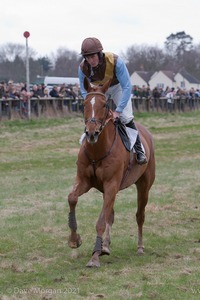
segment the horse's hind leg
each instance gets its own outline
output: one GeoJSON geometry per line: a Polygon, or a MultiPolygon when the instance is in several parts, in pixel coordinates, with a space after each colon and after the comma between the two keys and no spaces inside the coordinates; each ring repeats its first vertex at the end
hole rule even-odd
{"type": "Polygon", "coordinates": [[[136,214],[136,218],[138,227],[138,242],[137,253],[140,254],[144,254],[143,234],[143,226],[145,219],[145,208],[147,204],[148,200],[149,188],[147,184],[144,183],[146,182],[139,182],[135,185],[137,185],[137,199],[138,205],[136,214]]]}
{"type": "Polygon", "coordinates": [[[151,158],[151,159],[148,164],[150,164],[149,165],[145,172],[142,176],[137,182],[136,184],[137,190],[137,198],[138,206],[136,214],[136,218],[138,226],[138,251],[137,249],[138,254],[142,254],[144,253],[143,234],[143,226],[145,219],[145,208],[147,204],[149,195],[149,191],[155,179],[155,158],[153,152],[151,158]]]}

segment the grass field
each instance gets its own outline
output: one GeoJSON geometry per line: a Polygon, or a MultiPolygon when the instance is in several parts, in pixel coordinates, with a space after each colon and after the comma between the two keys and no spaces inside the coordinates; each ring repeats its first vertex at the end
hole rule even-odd
{"type": "Polygon", "coordinates": [[[156,153],[156,179],[150,193],[150,198],[146,210],[146,218],[144,230],[145,256],[137,256],[137,229],[135,217],[136,209],[136,188],[133,186],[119,193],[115,203],[115,221],[112,232],[111,256],[101,257],[101,267],[92,269],[85,267],[91,256],[96,236],[95,224],[102,205],[102,196],[99,192],[92,190],[80,198],[77,208],[78,229],[84,243],[77,249],[70,249],[67,244],[69,233],[67,196],[71,189],[76,171],[76,160],[79,147],[79,139],[84,127],[82,116],[75,116],[65,119],[21,121],[12,121],[0,123],[0,264],[0,300],[29,299],[130,299],[183,300],[200,299],[200,206],[199,202],[200,188],[200,112],[192,112],[185,114],[174,115],[166,114],[136,114],[136,120],[149,128],[154,137],[156,153]]]}

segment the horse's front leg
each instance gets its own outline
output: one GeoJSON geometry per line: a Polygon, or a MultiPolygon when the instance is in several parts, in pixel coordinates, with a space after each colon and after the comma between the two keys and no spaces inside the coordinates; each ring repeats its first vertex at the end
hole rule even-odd
{"type": "Polygon", "coordinates": [[[110,229],[112,224],[114,220],[114,212],[113,208],[116,194],[115,192],[111,193],[107,192],[108,193],[104,192],[104,202],[103,207],[97,222],[96,225],[96,229],[97,235],[95,244],[91,260],[88,262],[87,267],[100,267],[100,263],[99,256],[103,255],[104,254],[110,254],[109,246],[110,242],[110,229]],[[103,235],[105,231],[106,235],[104,241],[103,240],[103,235]]]}
{"type": "Polygon", "coordinates": [[[111,235],[111,231],[112,225],[114,222],[114,210],[113,210],[110,216],[109,224],[108,222],[106,225],[106,227],[104,235],[103,243],[102,247],[102,251],[101,255],[110,255],[110,251],[111,237],[110,239],[111,235]]]}
{"type": "Polygon", "coordinates": [[[78,197],[88,190],[87,185],[83,185],[85,184],[83,182],[80,188],[80,181],[76,180],[75,184],[74,184],[72,192],[68,195],[68,201],[70,209],[68,223],[71,230],[71,233],[69,237],[68,243],[69,247],[74,248],[78,248],[80,245],[81,247],[82,241],[80,236],[77,232],[77,226],[75,209],[78,201],[78,197]]]}

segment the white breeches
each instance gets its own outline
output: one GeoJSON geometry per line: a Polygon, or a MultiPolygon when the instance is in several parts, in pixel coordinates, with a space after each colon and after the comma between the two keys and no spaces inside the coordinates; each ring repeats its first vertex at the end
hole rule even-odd
{"type": "MultiPolygon", "coordinates": [[[[122,89],[120,84],[116,84],[118,85],[111,86],[108,90],[105,95],[106,95],[107,101],[110,97],[111,98],[117,107],[122,97],[122,89]]],[[[122,113],[120,113],[120,118],[122,122],[126,124],[130,122],[134,117],[133,114],[133,110],[131,96],[127,104],[122,113]]]]}

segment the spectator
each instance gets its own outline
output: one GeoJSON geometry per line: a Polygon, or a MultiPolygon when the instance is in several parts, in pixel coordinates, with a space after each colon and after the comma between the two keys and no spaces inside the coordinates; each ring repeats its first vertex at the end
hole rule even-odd
{"type": "Polygon", "coordinates": [[[37,93],[40,98],[43,98],[44,96],[44,89],[42,85],[43,84],[39,84],[37,87],[37,93]]]}
{"type": "Polygon", "coordinates": [[[158,111],[159,103],[160,93],[157,87],[155,87],[152,92],[153,100],[153,107],[157,109],[158,111]]]}
{"type": "Polygon", "coordinates": [[[189,90],[189,105],[191,110],[194,109],[195,109],[195,91],[193,87],[189,90]]]}
{"type": "MultiPolygon", "coordinates": [[[[49,92],[51,93],[49,93],[51,97],[56,98],[63,98],[63,94],[62,94],[57,86],[54,86],[52,90],[49,92]]],[[[62,101],[57,101],[57,106],[60,110],[60,107],[62,110],[62,101]]]]}
{"type": "Polygon", "coordinates": [[[7,97],[13,100],[14,100],[16,101],[12,101],[12,107],[13,107],[15,111],[19,111],[20,109],[20,102],[19,100],[20,96],[20,92],[17,92],[16,88],[15,87],[12,82],[10,82],[8,83],[7,92],[7,97]]]}
{"type": "Polygon", "coordinates": [[[0,99],[2,99],[5,95],[5,91],[4,84],[2,81],[0,84],[0,99]]]}
{"type": "Polygon", "coordinates": [[[49,97],[49,93],[48,88],[45,87],[44,90],[44,98],[48,98],[49,97]]]}
{"type": "Polygon", "coordinates": [[[170,114],[174,108],[174,99],[175,93],[174,88],[170,88],[172,89],[167,93],[166,98],[167,96],[167,101],[168,111],[170,111],[170,114]]]}
{"type": "Polygon", "coordinates": [[[78,99],[78,97],[82,97],[80,90],[80,88],[78,84],[75,84],[72,88],[72,90],[76,98],[77,97],[78,99]]]}
{"type": "Polygon", "coordinates": [[[34,84],[30,93],[31,97],[32,100],[31,101],[31,107],[32,111],[34,111],[37,115],[38,113],[38,108],[39,110],[38,106],[38,102],[34,99],[32,99],[32,98],[36,98],[39,99],[40,97],[38,90],[38,87],[35,83],[35,86],[34,84]]]}
{"type": "Polygon", "coordinates": [[[3,102],[2,100],[2,111],[6,113],[7,114],[9,109],[8,102],[7,100],[6,102],[7,97],[8,99],[8,94],[6,92],[6,86],[5,82],[1,82],[0,85],[0,99],[4,100],[3,102]]]}
{"type": "MultiPolygon", "coordinates": [[[[37,92],[40,98],[44,98],[44,86],[41,84],[38,85],[38,90],[37,92]]],[[[39,107],[40,105],[41,112],[44,112],[46,108],[46,102],[44,100],[40,100],[39,103],[39,107]]]]}
{"type": "Polygon", "coordinates": [[[26,118],[28,115],[28,102],[29,96],[25,88],[22,88],[22,89],[20,96],[21,104],[22,112],[22,116],[23,114],[26,118]]]}
{"type": "Polygon", "coordinates": [[[195,93],[195,97],[200,98],[200,92],[198,88],[195,93]]]}
{"type": "Polygon", "coordinates": [[[56,98],[63,98],[63,96],[59,91],[58,87],[56,86],[54,86],[52,90],[51,90],[49,94],[50,94],[51,97],[56,98]]]}
{"type": "Polygon", "coordinates": [[[60,88],[60,91],[59,92],[62,96],[64,99],[67,95],[66,87],[65,83],[63,83],[60,88]]]}

